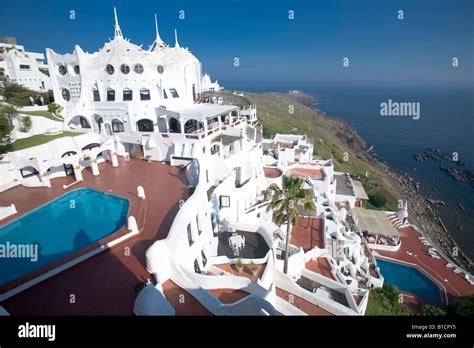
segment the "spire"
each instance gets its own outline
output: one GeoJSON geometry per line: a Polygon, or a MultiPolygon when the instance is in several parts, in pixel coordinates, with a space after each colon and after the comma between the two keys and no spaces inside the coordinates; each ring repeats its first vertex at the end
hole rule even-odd
{"type": "Polygon", "coordinates": [[[177,31],[175,28],[175,48],[180,48],[180,47],[178,40],[177,31]]]}
{"type": "Polygon", "coordinates": [[[116,8],[114,5],[114,9],[115,25],[115,37],[118,37],[123,38],[121,30],[119,25],[118,20],[116,8]]]}
{"type": "Polygon", "coordinates": [[[157,16],[155,13],[155,22],[156,36],[155,40],[151,46],[150,49],[152,51],[156,49],[156,47],[166,47],[166,45],[161,38],[159,34],[158,27],[157,16]]]}

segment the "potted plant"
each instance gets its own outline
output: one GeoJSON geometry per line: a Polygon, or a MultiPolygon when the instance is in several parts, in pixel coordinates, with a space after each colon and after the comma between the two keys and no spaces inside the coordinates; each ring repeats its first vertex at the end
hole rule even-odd
{"type": "Polygon", "coordinates": [[[250,263],[250,269],[253,276],[256,276],[257,275],[258,267],[252,260],[250,263]]]}
{"type": "Polygon", "coordinates": [[[243,268],[243,263],[241,258],[238,258],[235,264],[238,273],[242,272],[243,268]]]}
{"type": "Polygon", "coordinates": [[[148,162],[152,162],[151,161],[152,156],[150,155],[146,155],[145,158],[148,162]]]}

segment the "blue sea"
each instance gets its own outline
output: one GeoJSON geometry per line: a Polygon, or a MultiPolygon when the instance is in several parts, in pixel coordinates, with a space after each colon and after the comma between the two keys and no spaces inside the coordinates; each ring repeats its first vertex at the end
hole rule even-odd
{"type": "Polygon", "coordinates": [[[450,233],[467,256],[474,260],[474,188],[467,182],[456,181],[439,169],[439,165],[455,167],[457,170],[474,169],[474,89],[448,89],[435,88],[413,89],[369,88],[334,88],[316,89],[307,91],[321,97],[315,106],[330,116],[336,116],[350,122],[358,132],[373,148],[378,158],[385,161],[393,168],[407,173],[421,184],[422,189],[432,198],[442,200],[447,203],[437,209],[443,221],[450,233]],[[401,102],[420,102],[420,118],[416,121],[411,117],[384,117],[380,115],[380,104],[389,100],[401,102]],[[422,162],[417,162],[412,155],[424,152],[428,148],[436,148],[452,156],[453,152],[457,152],[459,159],[465,161],[465,166],[447,162],[439,163],[429,160],[422,162]],[[462,204],[469,214],[463,212],[458,203],[462,204]],[[456,224],[463,230],[457,229],[456,224]]]}

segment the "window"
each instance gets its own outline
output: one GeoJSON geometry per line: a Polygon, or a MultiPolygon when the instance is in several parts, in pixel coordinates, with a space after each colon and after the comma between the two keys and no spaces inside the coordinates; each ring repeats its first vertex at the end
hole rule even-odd
{"type": "Polygon", "coordinates": [[[115,118],[112,122],[112,129],[114,133],[123,132],[124,132],[124,126],[122,122],[116,119],[115,118]]]}
{"type": "Polygon", "coordinates": [[[140,64],[135,64],[134,69],[135,73],[139,74],[143,73],[144,69],[142,65],[140,64]]]}
{"type": "Polygon", "coordinates": [[[115,90],[109,88],[108,90],[107,88],[107,101],[115,101],[115,90]]]}
{"type": "Polygon", "coordinates": [[[81,117],[80,118],[80,123],[82,128],[91,128],[87,120],[85,119],[87,118],[81,117]]]}
{"type": "Polygon", "coordinates": [[[200,235],[202,231],[201,231],[199,223],[199,215],[196,215],[196,226],[198,231],[198,235],[200,235]]]}
{"type": "Polygon", "coordinates": [[[79,65],[75,65],[73,69],[74,69],[75,74],[79,75],[80,73],[80,69],[79,65]]]}
{"type": "Polygon", "coordinates": [[[140,100],[150,100],[150,91],[147,89],[140,89],[140,100]]]}
{"type": "Polygon", "coordinates": [[[192,246],[194,243],[193,237],[192,235],[191,224],[188,224],[187,229],[188,241],[190,246],[192,246]]]}
{"type": "Polygon", "coordinates": [[[27,178],[38,174],[40,173],[36,170],[36,168],[29,166],[28,166],[21,169],[20,168],[20,172],[23,178],[27,178]]]}
{"type": "Polygon", "coordinates": [[[67,72],[66,66],[62,65],[61,64],[58,68],[58,72],[62,75],[64,76],[67,72]]]}
{"type": "Polygon", "coordinates": [[[78,154],[74,151],[67,151],[69,152],[66,152],[60,157],[64,158],[62,157],[67,157],[72,156],[78,154]]]}
{"type": "Polygon", "coordinates": [[[177,90],[174,88],[170,88],[170,92],[173,98],[178,98],[179,96],[177,90]]]}
{"type": "Polygon", "coordinates": [[[194,269],[196,273],[201,273],[201,272],[198,261],[197,262],[197,258],[194,262],[194,269]]]}
{"type": "Polygon", "coordinates": [[[206,266],[207,262],[207,259],[204,253],[204,251],[201,251],[202,261],[203,266],[206,266]]]}
{"type": "Polygon", "coordinates": [[[128,74],[130,71],[130,67],[126,64],[122,64],[120,67],[121,72],[124,74],[128,74]]]}
{"type": "Polygon", "coordinates": [[[30,70],[30,65],[20,64],[20,69],[23,70],[30,70]]]}
{"type": "Polygon", "coordinates": [[[83,147],[82,150],[83,151],[92,149],[98,147],[100,147],[100,144],[98,143],[93,143],[89,144],[83,147]]]}
{"type": "Polygon", "coordinates": [[[165,89],[163,89],[163,93],[164,99],[168,99],[168,97],[165,89]]]}
{"type": "Polygon", "coordinates": [[[220,196],[220,208],[229,207],[230,207],[230,196],[220,196]]]}
{"type": "Polygon", "coordinates": [[[154,126],[152,121],[147,119],[142,119],[137,122],[137,127],[138,131],[143,132],[153,132],[154,130],[154,126]]]}
{"type": "Polygon", "coordinates": [[[100,101],[100,96],[99,92],[97,88],[94,88],[93,91],[93,99],[95,102],[100,101]]]}
{"type": "Polygon", "coordinates": [[[109,75],[113,75],[115,70],[113,66],[110,64],[109,63],[106,67],[106,71],[109,75]]]}
{"type": "Polygon", "coordinates": [[[127,88],[126,87],[123,91],[123,101],[131,101],[133,98],[133,93],[131,89],[127,88]]]}
{"type": "Polygon", "coordinates": [[[159,74],[163,74],[164,70],[164,67],[162,65],[158,65],[157,68],[157,70],[159,74]]]}
{"type": "Polygon", "coordinates": [[[69,101],[70,99],[70,93],[68,89],[62,89],[62,96],[65,101],[69,101]]]}

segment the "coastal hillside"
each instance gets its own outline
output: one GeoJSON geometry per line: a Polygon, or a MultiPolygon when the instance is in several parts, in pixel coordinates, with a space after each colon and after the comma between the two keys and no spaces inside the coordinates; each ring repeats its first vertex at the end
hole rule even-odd
{"type": "Polygon", "coordinates": [[[333,117],[328,117],[312,107],[314,102],[315,98],[302,92],[293,91],[289,93],[245,93],[245,97],[253,104],[257,104],[257,115],[264,128],[264,137],[271,137],[278,133],[306,134],[314,144],[314,154],[324,159],[333,158],[336,170],[347,172],[361,180],[370,198],[366,208],[393,210],[398,210],[398,202],[399,196],[392,183],[386,176],[367,151],[367,146],[364,141],[347,122],[333,117]]]}
{"type": "Polygon", "coordinates": [[[468,270],[472,270],[473,264],[454,240],[434,208],[433,203],[422,191],[419,184],[406,173],[397,172],[371,154],[368,150],[365,142],[348,122],[337,118],[328,116],[313,107],[316,97],[299,91],[294,91],[287,93],[243,93],[250,104],[257,104],[257,113],[260,123],[264,126],[264,137],[270,137],[278,133],[306,134],[314,144],[314,154],[324,159],[333,158],[336,170],[347,172],[361,180],[370,199],[365,208],[398,211],[398,199],[408,200],[410,221],[423,229],[434,243],[447,255],[468,270]]]}

